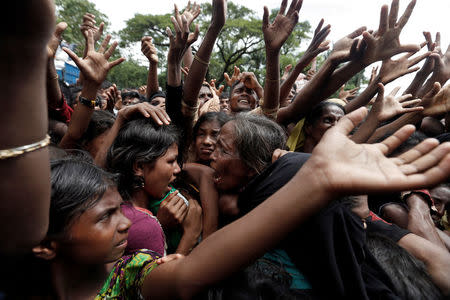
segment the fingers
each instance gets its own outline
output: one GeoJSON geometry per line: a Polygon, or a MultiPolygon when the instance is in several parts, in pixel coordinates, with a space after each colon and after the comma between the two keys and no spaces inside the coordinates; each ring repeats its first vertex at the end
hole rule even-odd
{"type": "Polygon", "coordinates": [[[87,52],[94,51],[95,51],[94,46],[94,42],[93,33],[89,30],[87,31],[85,31],[84,36],[85,34],[86,42],[86,48],[87,52]]]}
{"type": "Polygon", "coordinates": [[[118,44],[118,43],[116,40],[111,46],[105,53],[104,55],[106,59],[109,59],[111,57],[115,50],[118,44]]]}
{"type": "Polygon", "coordinates": [[[234,66],[234,70],[233,77],[237,77],[236,78],[238,77],[240,73],[240,69],[236,66],[234,66]]]}
{"type": "Polygon", "coordinates": [[[416,3],[416,0],[412,0],[409,4],[404,13],[400,19],[397,25],[399,27],[402,29],[405,26],[409,19],[411,15],[413,10],[416,3]]]}
{"type": "Polygon", "coordinates": [[[156,264],[160,265],[161,264],[165,263],[179,259],[184,258],[185,256],[181,254],[177,254],[171,254],[164,257],[160,258],[156,260],[156,264]]]}
{"type": "Polygon", "coordinates": [[[412,149],[416,151],[416,155],[420,152],[420,156],[410,162],[405,162],[405,164],[399,166],[403,173],[407,175],[424,172],[431,167],[437,165],[442,158],[446,155],[450,153],[450,143],[445,143],[448,145],[443,147],[439,147],[439,142],[434,139],[428,139],[418,145],[422,145],[419,151],[417,148],[416,150],[417,146],[412,149]]]}
{"type": "Polygon", "coordinates": [[[175,17],[172,16],[171,18],[171,22],[173,23],[176,35],[181,37],[181,30],[180,26],[175,17]]]}
{"type": "Polygon", "coordinates": [[[75,63],[78,67],[79,67],[81,59],[73,52],[68,48],[64,47],[62,49],[64,50],[75,63]]]}
{"type": "Polygon", "coordinates": [[[399,8],[399,1],[397,0],[393,0],[391,6],[391,8],[389,16],[389,28],[393,28],[395,25],[397,21],[398,14],[399,8]]]}
{"type": "Polygon", "coordinates": [[[352,39],[357,37],[361,35],[367,28],[364,26],[362,27],[361,27],[357,29],[353,32],[348,35],[347,37],[352,38],[352,39]]]}
{"type": "MultiPolygon", "coordinates": [[[[411,189],[412,186],[414,189],[433,186],[442,182],[446,180],[450,173],[450,154],[448,154],[440,160],[438,166],[434,165],[428,169],[422,174],[416,174],[408,176],[409,188],[405,186],[404,190],[411,189]]],[[[440,145],[440,147],[444,145],[440,145]]]]}
{"type": "Polygon", "coordinates": [[[377,85],[378,89],[378,92],[376,100],[375,100],[376,102],[383,101],[384,97],[384,85],[382,83],[378,83],[377,85]]]}
{"type": "MultiPolygon", "coordinates": [[[[380,17],[380,21],[378,30],[378,34],[381,35],[382,35],[387,31],[388,27],[388,7],[387,5],[383,5],[381,8],[380,17]]],[[[396,1],[398,1],[399,0],[394,0],[393,3],[396,1]]]]}
{"type": "Polygon", "coordinates": [[[439,82],[435,82],[433,85],[433,88],[423,97],[426,98],[432,98],[441,90],[441,86],[439,82]]]}
{"type": "MultiPolygon", "coordinates": [[[[262,25],[263,23],[263,28],[267,28],[269,24],[269,12],[267,6],[264,6],[263,20],[262,25]]],[[[283,0],[284,2],[287,0],[283,0]]]]}
{"type": "Polygon", "coordinates": [[[170,28],[168,27],[166,27],[166,33],[169,38],[170,44],[173,44],[174,43],[174,39],[173,34],[170,28]]]}
{"type": "Polygon", "coordinates": [[[118,65],[124,61],[125,61],[125,58],[121,57],[123,58],[120,58],[114,61],[109,63],[109,67],[110,69],[118,65]]]}
{"type": "Polygon", "coordinates": [[[388,155],[389,154],[393,151],[411,136],[411,134],[415,132],[415,127],[412,125],[405,125],[390,136],[386,139],[380,143],[376,144],[379,149],[381,150],[384,155],[388,155]]]}
{"type": "Polygon", "coordinates": [[[111,35],[107,35],[103,41],[98,51],[100,53],[104,53],[104,52],[108,45],[110,41],[111,37],[111,35]]]}
{"type": "MultiPolygon", "coordinates": [[[[279,12],[277,13],[283,15],[284,15],[287,5],[287,0],[282,0],[282,1],[279,12]]],[[[296,1],[295,0],[291,2],[291,4],[292,6],[292,2],[296,1]]]]}
{"type": "Polygon", "coordinates": [[[389,94],[389,96],[393,96],[393,97],[397,94],[401,87],[399,86],[397,87],[395,87],[389,94]]]}
{"type": "Polygon", "coordinates": [[[415,58],[411,59],[408,65],[408,67],[416,64],[424,59],[430,55],[432,53],[429,51],[415,58]]]}
{"type": "Polygon", "coordinates": [[[322,18],[317,26],[315,30],[314,35],[317,35],[320,31],[323,25],[324,21],[324,19],[322,18]]]}
{"type": "Polygon", "coordinates": [[[61,40],[62,33],[64,32],[68,25],[66,22],[61,22],[57,24],[56,27],[54,35],[60,40],[61,40]]]}
{"type": "Polygon", "coordinates": [[[337,124],[332,128],[328,130],[326,134],[330,131],[330,132],[337,131],[347,136],[358,124],[360,124],[367,115],[367,110],[364,106],[348,114],[341,118],[337,124]]]}

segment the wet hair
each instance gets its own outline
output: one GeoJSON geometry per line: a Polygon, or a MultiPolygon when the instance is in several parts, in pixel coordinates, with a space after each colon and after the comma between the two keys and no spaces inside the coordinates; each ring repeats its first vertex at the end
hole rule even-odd
{"type": "Polygon", "coordinates": [[[229,116],[222,112],[208,112],[200,116],[193,128],[193,135],[194,141],[197,136],[200,127],[204,122],[217,121],[221,127],[227,122],[231,119],[229,116]]]}
{"type": "Polygon", "coordinates": [[[257,299],[261,300],[286,299],[311,299],[306,291],[294,290],[290,289],[292,278],[282,267],[275,263],[266,259],[258,259],[255,263],[244,269],[235,273],[225,280],[211,287],[199,295],[196,299],[209,300],[250,300],[257,299]]]}
{"type": "Polygon", "coordinates": [[[94,139],[102,134],[112,127],[115,121],[115,117],[113,113],[105,110],[95,110],[93,113],[90,121],[88,127],[82,137],[81,141],[81,145],[85,146],[94,139]]]}
{"type": "Polygon", "coordinates": [[[247,114],[249,113],[242,113],[236,115],[234,119],[232,120],[234,124],[235,142],[236,147],[242,160],[246,166],[253,170],[258,174],[262,172],[266,167],[272,163],[272,153],[278,148],[285,149],[286,145],[286,135],[283,129],[276,123],[262,116],[247,114]]]}
{"type": "Polygon", "coordinates": [[[98,202],[104,194],[108,188],[116,186],[116,176],[101,169],[93,164],[73,158],[58,160],[51,162],[51,197],[49,225],[47,237],[57,237],[66,234],[68,229],[75,219],[98,202]]]}
{"type": "Polygon", "coordinates": [[[166,125],[160,126],[155,124],[149,119],[137,119],[127,123],[122,127],[108,152],[107,159],[107,166],[110,171],[120,174],[118,185],[119,191],[124,199],[130,199],[133,189],[139,184],[139,179],[135,174],[133,167],[134,163],[143,164],[154,164],[158,158],[164,155],[170,146],[179,142],[179,136],[176,128],[172,125],[166,125]]]}
{"type": "Polygon", "coordinates": [[[327,101],[323,101],[315,105],[311,111],[305,119],[305,126],[307,125],[311,125],[315,122],[320,119],[320,118],[324,113],[325,109],[331,106],[335,106],[341,109],[344,113],[345,115],[345,109],[342,105],[332,102],[327,101]]]}
{"type": "Polygon", "coordinates": [[[125,92],[121,94],[123,100],[127,99],[128,98],[132,99],[134,98],[138,98],[140,102],[140,103],[148,101],[146,100],[148,99],[144,96],[135,91],[128,91],[130,92],[125,92]]]}
{"type": "Polygon", "coordinates": [[[442,299],[442,296],[438,288],[435,286],[426,270],[425,265],[420,261],[409,254],[406,250],[399,246],[393,241],[383,236],[375,234],[368,234],[367,239],[367,245],[370,251],[380,264],[381,266],[391,279],[396,289],[396,293],[400,299],[442,299]]]}

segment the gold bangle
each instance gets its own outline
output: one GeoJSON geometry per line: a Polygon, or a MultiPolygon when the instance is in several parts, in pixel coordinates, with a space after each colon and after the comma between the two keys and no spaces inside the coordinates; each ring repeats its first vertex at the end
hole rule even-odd
{"type": "Polygon", "coordinates": [[[209,62],[207,62],[201,59],[196,55],[198,54],[195,54],[194,57],[194,59],[198,61],[200,63],[206,66],[209,66],[209,62]]]}
{"type": "Polygon", "coordinates": [[[27,145],[17,147],[3,150],[0,150],[0,160],[7,159],[19,156],[27,153],[32,152],[45,147],[49,145],[50,141],[50,136],[46,134],[46,137],[42,140],[38,142],[27,145]]]}
{"type": "Polygon", "coordinates": [[[54,80],[57,79],[55,80],[59,79],[59,77],[57,73],[56,76],[49,79],[47,80],[54,80]]]}

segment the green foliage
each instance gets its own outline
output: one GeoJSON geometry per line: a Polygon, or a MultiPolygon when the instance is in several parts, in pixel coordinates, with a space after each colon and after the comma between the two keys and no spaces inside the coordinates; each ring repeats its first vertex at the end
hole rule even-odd
{"type": "MultiPolygon", "coordinates": [[[[227,20],[223,29],[217,40],[211,59],[207,79],[216,78],[218,85],[224,81],[223,72],[232,73],[235,65],[239,66],[242,71],[253,71],[261,83],[265,73],[265,54],[261,19],[257,17],[255,12],[250,9],[235,3],[228,1],[227,20]]],[[[170,19],[171,13],[163,15],[147,15],[137,14],[126,22],[126,28],[119,32],[122,47],[126,47],[141,40],[144,35],[151,36],[158,49],[158,55],[160,59],[160,66],[165,66],[165,57],[169,47],[169,42],[165,31],[166,27],[174,29],[170,19]]],[[[307,34],[310,30],[309,22],[303,22],[298,24],[282,49],[282,67],[289,63],[295,64],[299,57],[299,47],[302,40],[308,38],[307,34]]],[[[200,32],[199,41],[203,33],[207,30],[210,23],[212,12],[212,5],[208,3],[201,4],[202,12],[194,23],[199,24],[200,32]]],[[[275,17],[276,9],[272,13],[272,18],[275,17]]],[[[193,24],[191,30],[195,30],[193,24]]]]}
{"type": "Polygon", "coordinates": [[[64,39],[70,44],[76,44],[76,52],[79,56],[83,53],[85,42],[85,40],[80,30],[80,26],[83,20],[83,15],[88,12],[96,16],[96,21],[97,27],[101,22],[105,22],[105,28],[106,30],[109,23],[107,16],[99,11],[93,3],[87,0],[55,0],[57,20],[57,22],[67,22],[68,26],[63,35],[64,39]]]}
{"type": "Polygon", "coordinates": [[[111,82],[116,83],[119,88],[132,87],[137,88],[143,85],[146,85],[148,71],[147,67],[139,65],[137,62],[131,59],[128,59],[112,69],[108,75],[107,80],[111,82]]]}

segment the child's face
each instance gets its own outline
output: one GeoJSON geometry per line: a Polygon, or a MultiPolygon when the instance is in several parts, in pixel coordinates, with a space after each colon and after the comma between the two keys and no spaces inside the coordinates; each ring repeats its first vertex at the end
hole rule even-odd
{"type": "Polygon", "coordinates": [[[75,262],[96,264],[112,262],[120,258],[123,254],[127,245],[128,230],[131,225],[131,221],[124,216],[121,211],[121,207],[122,199],[116,188],[110,188],[105,193],[101,199],[92,207],[83,212],[79,218],[75,219],[69,231],[69,238],[60,245],[62,249],[58,253],[63,253],[75,262]]]}

